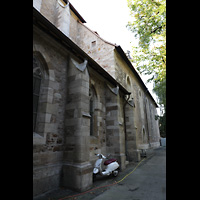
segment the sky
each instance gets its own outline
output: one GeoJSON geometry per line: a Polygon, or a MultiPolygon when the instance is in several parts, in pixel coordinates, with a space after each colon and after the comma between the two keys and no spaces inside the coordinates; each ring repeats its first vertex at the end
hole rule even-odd
{"type": "MultiPolygon", "coordinates": [[[[112,43],[117,43],[115,44],[120,45],[125,53],[126,53],[128,49],[132,53],[132,45],[137,46],[138,41],[135,39],[134,35],[126,26],[128,23],[128,21],[132,21],[132,17],[130,15],[130,10],[127,5],[127,0],[69,0],[70,2],[83,18],[86,21],[85,25],[89,27],[91,30],[95,31],[105,40],[112,43]]],[[[153,87],[153,83],[146,83],[148,76],[140,75],[142,79],[157,103],[157,97],[152,91],[153,87]]]]}
{"type": "Polygon", "coordinates": [[[132,51],[131,50],[131,41],[136,41],[132,32],[127,30],[126,26],[128,22],[131,18],[129,14],[130,12],[126,0],[70,0],[70,2],[84,19],[87,23],[86,24],[89,28],[95,31],[97,31],[100,36],[107,41],[114,43],[121,46],[125,53],[128,50],[132,51]]]}

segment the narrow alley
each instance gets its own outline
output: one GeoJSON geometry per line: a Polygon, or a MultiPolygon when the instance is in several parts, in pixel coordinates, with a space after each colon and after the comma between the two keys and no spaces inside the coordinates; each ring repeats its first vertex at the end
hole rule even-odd
{"type": "Polygon", "coordinates": [[[116,178],[110,177],[106,177],[100,178],[95,181],[92,189],[88,191],[82,193],[74,192],[70,190],[66,189],[60,189],[35,199],[36,200],[98,200],[111,200],[115,199],[126,200],[166,200],[166,147],[161,147],[147,152],[147,157],[142,159],[139,163],[130,164],[124,171],[119,173],[119,174],[116,178]]]}
{"type": "Polygon", "coordinates": [[[140,164],[137,169],[121,182],[115,186],[112,187],[108,190],[100,195],[94,198],[93,200],[111,200],[115,199],[126,200],[165,200],[166,198],[166,147],[161,147],[154,150],[152,155],[151,155],[140,164]]]}

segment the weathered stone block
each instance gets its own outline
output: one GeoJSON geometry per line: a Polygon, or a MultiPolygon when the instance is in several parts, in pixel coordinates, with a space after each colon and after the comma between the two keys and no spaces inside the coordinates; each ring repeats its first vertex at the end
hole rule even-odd
{"type": "Polygon", "coordinates": [[[83,163],[81,164],[64,164],[63,167],[63,176],[62,185],[65,187],[70,188],[79,192],[85,191],[91,188],[93,180],[92,179],[92,170],[93,168],[90,163],[83,163]]]}

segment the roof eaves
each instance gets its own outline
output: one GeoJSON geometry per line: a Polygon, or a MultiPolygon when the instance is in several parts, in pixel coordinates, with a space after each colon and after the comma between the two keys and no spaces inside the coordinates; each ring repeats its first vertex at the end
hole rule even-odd
{"type": "Polygon", "coordinates": [[[88,60],[88,64],[97,71],[106,79],[111,83],[116,86],[118,85],[121,91],[125,94],[130,94],[130,93],[107,72],[95,61],[86,53],[69,38],[64,34],[50,22],[39,12],[33,7],[33,23],[36,25],[59,42],[63,45],[69,50],[69,47],[72,52],[72,53],[77,54],[82,58],[82,60],[86,59],[88,60]],[[73,48],[73,52],[72,50],[73,48]]]}
{"type": "Polygon", "coordinates": [[[121,56],[127,64],[132,71],[136,76],[144,88],[145,90],[145,92],[147,92],[153,101],[157,108],[158,107],[159,107],[155,101],[151,94],[148,90],[148,89],[142,80],[140,76],[129,60],[123,50],[120,45],[114,44],[105,40],[101,37],[94,31],[93,31],[88,27],[84,24],[80,23],[82,25],[86,28],[91,32],[97,36],[99,38],[106,43],[111,45],[114,46],[117,51],[121,56]]]}
{"type": "Polygon", "coordinates": [[[86,23],[86,22],[76,9],[74,7],[68,0],[63,0],[67,5],[68,1],[69,3],[70,8],[79,19],[82,23],[86,23]]]}
{"type": "Polygon", "coordinates": [[[110,42],[107,41],[100,36],[97,32],[92,30],[87,26],[86,25],[79,22],[79,23],[91,32],[95,35],[100,39],[106,43],[111,45],[115,47],[117,45],[110,42]]]}

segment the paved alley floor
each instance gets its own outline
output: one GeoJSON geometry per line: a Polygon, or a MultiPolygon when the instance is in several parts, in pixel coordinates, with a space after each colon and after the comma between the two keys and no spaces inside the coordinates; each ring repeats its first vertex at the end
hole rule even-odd
{"type": "Polygon", "coordinates": [[[166,147],[162,147],[155,150],[154,149],[153,155],[148,158],[141,163],[136,170],[121,182],[100,195],[94,198],[93,200],[111,200],[115,199],[126,200],[165,200],[166,198],[166,147]]]}
{"type": "Polygon", "coordinates": [[[62,189],[48,194],[44,196],[39,198],[35,198],[34,200],[92,200],[111,200],[115,199],[120,200],[166,200],[166,147],[160,147],[155,149],[148,153],[146,158],[140,163],[136,163],[128,165],[128,167],[115,178],[111,177],[101,177],[94,182],[92,190],[84,194],[79,195],[79,194],[70,190],[62,189]],[[114,183],[120,181],[118,184],[112,185],[114,183]],[[103,187],[107,185],[109,187],[103,187]]]}

